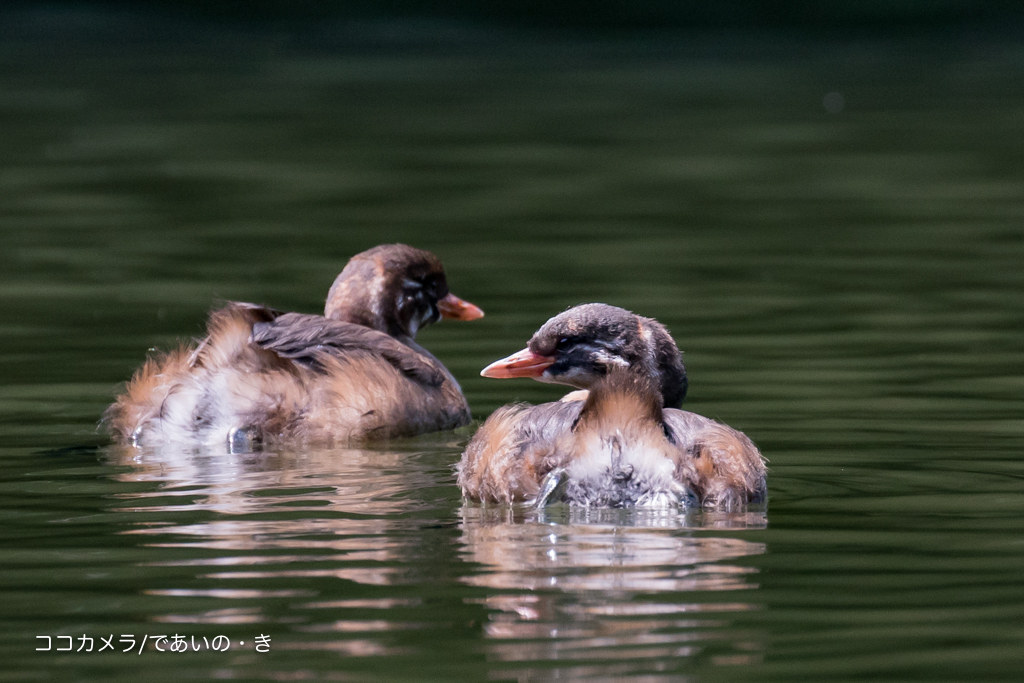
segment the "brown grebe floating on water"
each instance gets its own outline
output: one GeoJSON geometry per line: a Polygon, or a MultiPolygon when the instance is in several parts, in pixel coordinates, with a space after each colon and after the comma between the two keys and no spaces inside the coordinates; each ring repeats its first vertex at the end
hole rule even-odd
{"type": "Polygon", "coordinates": [[[526,349],[487,366],[481,375],[496,378],[530,377],[540,381],[568,385],[584,391],[572,392],[560,401],[533,406],[508,405],[492,414],[469,443],[458,467],[458,482],[468,499],[504,503],[532,501],[539,505],[560,501],[596,506],[667,506],[679,504],[728,509],[763,501],[766,495],[766,468],[760,452],[744,434],[711,419],[679,409],[687,389],[686,374],[678,348],[663,324],[602,303],[577,306],[551,319],[534,334],[526,349]]]}
{"type": "Polygon", "coordinates": [[[210,314],[206,337],[199,343],[147,360],[104,416],[116,440],[145,447],[170,442],[226,446],[233,450],[245,449],[263,441],[346,443],[411,435],[463,426],[471,420],[468,406],[457,382],[441,362],[414,341],[417,331],[439,319],[473,320],[483,316],[481,309],[450,294],[441,262],[429,252],[399,244],[379,246],[352,257],[329,291],[324,315],[285,313],[254,304],[232,303],[210,314]]]}

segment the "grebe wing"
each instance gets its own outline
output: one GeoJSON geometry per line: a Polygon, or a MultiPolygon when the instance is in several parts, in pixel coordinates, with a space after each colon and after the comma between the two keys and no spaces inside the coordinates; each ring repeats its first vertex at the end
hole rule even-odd
{"type": "Polygon", "coordinates": [[[444,381],[444,374],[431,359],[384,333],[358,324],[328,319],[318,315],[285,312],[265,321],[253,322],[251,341],[259,347],[314,371],[324,371],[326,358],[341,358],[354,351],[364,351],[378,356],[418,383],[432,387],[441,385],[444,381]]]}

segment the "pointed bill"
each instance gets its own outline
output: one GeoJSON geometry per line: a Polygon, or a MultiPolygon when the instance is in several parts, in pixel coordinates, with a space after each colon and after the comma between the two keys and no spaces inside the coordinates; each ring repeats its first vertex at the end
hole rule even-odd
{"type": "Polygon", "coordinates": [[[443,319],[467,321],[474,320],[484,317],[484,312],[480,308],[473,304],[461,299],[450,292],[436,303],[443,319]]]}
{"type": "Polygon", "coordinates": [[[491,378],[510,378],[525,377],[538,378],[556,359],[552,356],[545,356],[537,354],[527,348],[489,365],[481,371],[481,376],[491,378]]]}

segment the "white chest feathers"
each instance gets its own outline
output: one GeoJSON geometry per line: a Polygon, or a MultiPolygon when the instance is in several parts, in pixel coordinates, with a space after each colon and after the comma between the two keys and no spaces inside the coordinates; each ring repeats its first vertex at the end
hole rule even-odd
{"type": "Polygon", "coordinates": [[[575,456],[565,468],[566,479],[563,497],[569,502],[587,506],[614,507],[632,506],[654,508],[672,507],[684,502],[687,490],[675,480],[675,462],[665,447],[664,439],[629,438],[616,429],[612,434],[588,434],[577,441],[575,456]]]}

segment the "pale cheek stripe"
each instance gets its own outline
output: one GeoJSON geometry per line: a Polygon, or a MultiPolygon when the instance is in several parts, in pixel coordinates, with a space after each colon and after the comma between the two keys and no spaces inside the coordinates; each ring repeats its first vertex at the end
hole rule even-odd
{"type": "Polygon", "coordinates": [[[596,350],[593,355],[599,360],[609,365],[616,365],[620,367],[626,368],[630,367],[628,361],[618,356],[609,353],[603,350],[596,350]]]}
{"type": "Polygon", "coordinates": [[[379,274],[374,278],[371,290],[370,299],[373,303],[372,310],[379,325],[382,321],[382,315],[380,303],[381,303],[384,284],[383,276],[379,274]]]}

